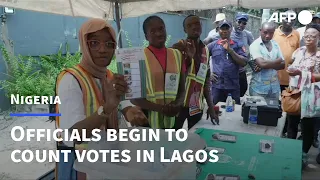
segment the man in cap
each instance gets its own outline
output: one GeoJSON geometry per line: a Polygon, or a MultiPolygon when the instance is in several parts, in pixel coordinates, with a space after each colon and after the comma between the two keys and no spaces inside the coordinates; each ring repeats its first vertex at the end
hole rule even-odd
{"type": "Polygon", "coordinates": [[[221,23],[221,21],[226,19],[226,17],[224,13],[218,13],[216,16],[216,18],[214,22],[214,23],[216,27],[215,29],[211,30],[208,34],[207,38],[205,38],[203,42],[205,43],[203,44],[208,44],[213,41],[218,39],[219,38],[218,27],[220,21],[221,23]]]}
{"type": "MultiPolygon", "coordinates": [[[[254,38],[251,32],[245,29],[248,21],[249,19],[249,15],[243,12],[238,12],[236,15],[236,23],[231,34],[231,39],[235,40],[242,43],[243,44],[245,48],[244,50],[246,53],[248,58],[249,56],[249,47],[254,40],[254,38]]],[[[240,97],[243,97],[247,91],[248,85],[246,73],[246,69],[244,67],[240,67],[239,81],[240,87],[240,97]]]]}
{"type": "Polygon", "coordinates": [[[245,49],[243,43],[234,40],[230,37],[232,30],[232,24],[229,20],[224,20],[219,23],[219,34],[220,38],[218,40],[214,41],[208,45],[209,53],[211,56],[210,65],[212,85],[212,91],[214,104],[217,104],[219,102],[225,102],[228,94],[231,94],[233,99],[235,100],[237,104],[240,104],[240,96],[239,73],[239,66],[244,67],[247,63],[247,56],[243,49],[245,49]]]}

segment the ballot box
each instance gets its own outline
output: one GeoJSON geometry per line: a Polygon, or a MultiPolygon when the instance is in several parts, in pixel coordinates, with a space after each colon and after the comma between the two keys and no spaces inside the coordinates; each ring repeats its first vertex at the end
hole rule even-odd
{"type": "Polygon", "coordinates": [[[254,106],[257,107],[258,112],[257,115],[257,123],[258,125],[271,126],[276,127],[278,124],[278,119],[282,117],[282,110],[281,105],[278,99],[265,99],[261,97],[247,97],[247,99],[252,99],[243,103],[242,107],[242,111],[241,114],[243,118],[243,122],[247,124],[248,122],[250,112],[250,108],[254,106]]]}
{"type": "MultiPolygon", "coordinates": [[[[104,140],[108,137],[103,133],[101,135],[103,139],[98,142],[89,142],[88,145],[87,150],[119,150],[123,152],[125,150],[130,150],[129,154],[131,159],[130,162],[111,162],[109,154],[104,161],[100,155],[99,159],[95,162],[89,162],[86,158],[83,162],[79,162],[79,158],[73,165],[76,170],[87,174],[87,179],[101,179],[105,180],[114,179],[120,179],[141,180],[146,179],[150,180],[157,179],[169,179],[192,180],[196,179],[196,161],[190,162],[161,162],[163,158],[167,160],[170,160],[172,156],[178,152],[182,155],[187,150],[191,150],[195,152],[198,150],[203,150],[206,145],[204,140],[198,135],[190,132],[186,141],[182,142],[178,141],[174,135],[172,141],[168,141],[168,133],[163,130],[159,130],[160,134],[160,141],[151,141],[153,142],[145,141],[119,141],[111,142],[104,140]],[[152,149],[154,153],[154,162],[147,161],[143,163],[144,156],[141,151],[146,151],[151,152],[152,149]],[[140,153],[137,153],[139,149],[140,153]]],[[[139,129],[140,131],[144,130],[149,131],[149,128],[139,127],[129,127],[128,130],[131,131],[139,129]]],[[[148,140],[149,135],[143,135],[148,139],[144,139],[148,140]]],[[[121,153],[120,158],[121,160],[121,153]]]]}

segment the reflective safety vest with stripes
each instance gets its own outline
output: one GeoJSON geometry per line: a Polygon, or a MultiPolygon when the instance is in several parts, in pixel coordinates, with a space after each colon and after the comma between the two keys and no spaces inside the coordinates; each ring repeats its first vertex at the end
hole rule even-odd
{"type": "MultiPolygon", "coordinates": [[[[159,62],[156,57],[150,49],[146,48],[144,50],[146,61],[146,68],[147,74],[146,76],[147,100],[156,104],[162,104],[160,105],[168,104],[176,99],[178,91],[177,87],[175,91],[165,91],[166,77],[166,73],[172,73],[177,74],[176,81],[180,82],[180,76],[182,59],[182,55],[180,51],[175,49],[167,48],[166,70],[164,70],[159,62]]],[[[153,111],[148,111],[148,117],[151,128],[173,128],[175,124],[175,117],[170,117],[166,116],[161,113],[153,111]]]]}
{"type": "MultiPolygon", "coordinates": [[[[85,109],[85,113],[86,117],[88,117],[97,111],[98,108],[104,103],[102,94],[98,84],[94,78],[84,70],[81,66],[77,65],[76,66],[65,70],[60,73],[57,78],[56,85],[56,94],[57,94],[60,82],[63,77],[66,73],[70,73],[72,76],[76,78],[79,84],[82,91],[83,97],[83,102],[85,109]]],[[[75,145],[75,149],[80,149],[78,150],[86,149],[87,144],[85,143],[83,144],[77,144],[75,145]]],[[[113,74],[110,70],[106,70],[106,75],[108,79],[112,79],[113,78],[113,74]]],[[[60,118],[56,116],[56,128],[60,128],[60,118]]],[[[59,107],[57,103],[56,108],[56,112],[59,113],[59,107]]],[[[60,142],[59,141],[58,146],[63,144],[64,143],[60,142]]],[[[118,114],[116,113],[112,113],[116,115],[118,114]]]]}
{"type": "MultiPolygon", "coordinates": [[[[195,61],[196,60],[192,59],[190,67],[188,69],[188,73],[186,79],[186,95],[184,101],[184,105],[185,107],[189,107],[189,104],[190,98],[193,92],[192,89],[196,87],[197,86],[201,88],[198,100],[200,101],[196,104],[199,104],[200,107],[199,108],[201,111],[204,107],[203,106],[203,93],[205,82],[206,79],[202,77],[197,76],[197,74],[195,66],[195,61]]],[[[209,51],[207,47],[205,46],[206,47],[202,48],[201,57],[201,62],[199,62],[207,65],[207,71],[209,68],[209,64],[208,66],[209,60],[209,51]]],[[[198,71],[199,71],[201,67],[200,66],[198,71]]]]}

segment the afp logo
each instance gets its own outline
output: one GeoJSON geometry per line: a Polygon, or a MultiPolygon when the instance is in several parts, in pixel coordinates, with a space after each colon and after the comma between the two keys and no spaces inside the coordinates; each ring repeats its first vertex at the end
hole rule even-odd
{"type": "Polygon", "coordinates": [[[274,12],[269,19],[268,22],[275,22],[279,23],[286,22],[291,22],[297,19],[299,20],[297,21],[303,25],[306,25],[311,23],[313,17],[311,12],[307,10],[303,10],[297,15],[298,14],[293,11],[281,12],[274,12]]]}

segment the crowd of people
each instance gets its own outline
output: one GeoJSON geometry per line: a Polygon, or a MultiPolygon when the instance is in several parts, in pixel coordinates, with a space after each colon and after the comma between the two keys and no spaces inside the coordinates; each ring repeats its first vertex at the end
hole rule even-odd
{"type": "MultiPolygon", "coordinates": [[[[144,50],[146,61],[146,87],[147,97],[125,101],[119,100],[128,91],[128,85],[123,76],[110,72],[107,68],[111,61],[117,47],[115,30],[105,21],[100,19],[90,19],[82,25],[79,33],[82,56],[81,63],[60,73],[57,79],[56,88],[56,93],[60,98],[61,104],[56,106],[56,111],[62,115],[56,119],[57,128],[66,129],[88,130],[87,136],[91,135],[91,131],[96,128],[119,128],[119,111],[123,114],[126,120],[133,125],[164,129],[166,128],[181,129],[187,118],[189,130],[203,117],[204,99],[208,106],[208,115],[213,122],[219,122],[219,115],[214,109],[215,104],[225,101],[229,93],[238,105],[248,90],[250,96],[261,96],[267,98],[279,98],[282,91],[289,86],[291,77],[301,75],[301,71],[306,69],[312,72],[314,82],[320,81],[320,57],[317,50],[319,38],[319,14],[314,15],[313,23],[307,26],[304,32],[300,33],[294,29],[294,22],[283,22],[278,28],[274,22],[266,22],[262,24],[259,37],[254,38],[251,32],[245,29],[249,19],[249,14],[238,12],[235,18],[235,22],[228,20],[224,14],[217,14],[215,22],[216,26],[202,42],[200,38],[202,31],[200,18],[194,14],[186,17],[181,25],[187,35],[186,39],[181,40],[169,48],[165,46],[167,34],[164,21],[159,16],[149,16],[143,23],[143,31],[149,44],[144,50]],[[247,80],[247,73],[245,68],[248,63],[252,69],[252,78],[248,84],[247,80]],[[300,68],[290,71],[287,66],[296,62],[300,68]],[[305,45],[301,47],[300,36],[305,45]]],[[[287,115],[287,124],[283,133],[289,138],[297,139],[298,126],[301,122],[303,146],[303,161],[306,165],[307,154],[312,144],[316,146],[317,132],[319,128],[318,118],[306,118],[300,119],[300,115],[287,115]]],[[[56,179],[84,179],[86,175],[73,169],[74,154],[68,154],[73,161],[56,163],[56,179]]],[[[58,143],[58,149],[81,149],[85,148],[82,142],[63,142],[58,143]]],[[[317,158],[320,164],[319,154],[317,158]]]]}
{"type": "MultiPolygon", "coordinates": [[[[298,78],[297,82],[301,82],[301,78],[302,71],[312,72],[313,82],[319,82],[320,60],[318,48],[320,25],[320,13],[313,13],[313,17],[312,21],[309,25],[299,28],[298,30],[294,29],[295,21],[288,22],[288,18],[281,23],[277,28],[277,23],[271,22],[263,22],[260,31],[260,36],[254,40],[251,32],[245,29],[249,17],[246,13],[239,12],[235,18],[236,20],[234,28],[226,18],[225,14],[221,13],[216,15],[216,20],[217,28],[212,30],[204,41],[212,51],[211,64],[212,69],[211,74],[212,79],[220,81],[220,83],[213,83],[212,88],[214,102],[226,100],[216,89],[227,91],[226,93],[231,93],[236,102],[239,102],[239,94],[241,98],[247,90],[246,75],[241,73],[245,72],[241,66],[243,66],[231,52],[225,55],[225,51],[219,51],[219,43],[225,39],[229,39],[229,43],[237,54],[248,58],[247,62],[252,70],[252,76],[250,81],[248,90],[250,96],[259,96],[272,99],[279,99],[282,92],[289,88],[294,88],[299,89],[300,84],[293,85],[296,78],[298,78]],[[233,60],[232,67],[220,62],[226,62],[228,58],[233,60]],[[240,65],[239,75],[231,72],[236,72],[240,65]],[[288,67],[291,65],[295,67],[294,71],[288,67]],[[234,86],[227,84],[231,82],[234,86]],[[239,50],[241,46],[243,51],[239,50]],[[229,81],[225,80],[229,77],[229,81]],[[239,83],[235,82],[239,79],[239,83]]],[[[315,117],[309,118],[301,118],[299,112],[291,114],[287,114],[285,126],[283,132],[283,136],[293,139],[297,139],[299,124],[301,124],[301,138],[303,142],[303,167],[306,167],[308,158],[307,155],[311,146],[318,147],[320,139],[320,118],[315,117]]],[[[320,165],[320,153],[316,160],[320,165]]],[[[288,14],[293,12],[289,9],[288,14]]]]}

